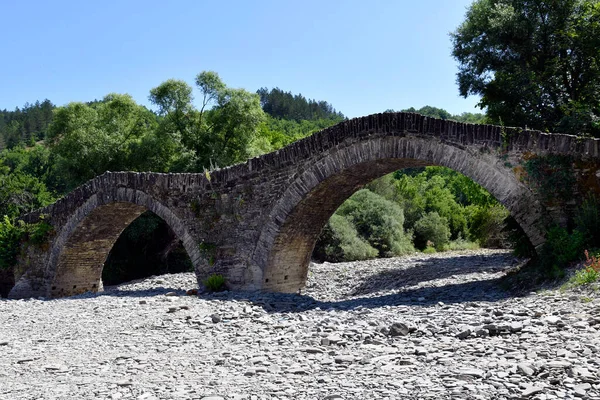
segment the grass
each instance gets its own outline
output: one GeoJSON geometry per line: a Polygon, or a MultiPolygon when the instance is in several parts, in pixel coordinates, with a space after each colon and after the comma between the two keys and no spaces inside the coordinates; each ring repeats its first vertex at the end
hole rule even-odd
{"type": "Polygon", "coordinates": [[[225,279],[222,275],[218,274],[213,274],[203,281],[204,286],[210,291],[213,292],[222,291],[226,289],[225,283],[225,279]]]}

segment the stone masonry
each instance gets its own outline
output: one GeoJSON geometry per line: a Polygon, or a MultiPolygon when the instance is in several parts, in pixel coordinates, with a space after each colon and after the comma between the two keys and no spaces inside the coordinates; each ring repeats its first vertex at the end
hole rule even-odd
{"type": "Polygon", "coordinates": [[[543,244],[546,227],[558,219],[512,165],[524,159],[552,154],[569,155],[585,164],[585,179],[591,179],[593,188],[600,187],[600,140],[496,126],[466,124],[429,118],[410,113],[385,113],[349,120],[319,132],[277,151],[228,168],[197,174],[171,174],[124,172],[108,172],[91,180],[52,205],[25,216],[26,222],[36,222],[42,214],[54,228],[54,233],[45,246],[27,246],[14,270],[15,284],[9,295],[12,299],[36,296],[59,297],[102,289],[101,275],[104,262],[121,232],[146,209],[163,218],[182,241],[194,266],[199,283],[212,273],[223,273],[230,289],[296,292],[303,288],[313,247],[322,227],[337,208],[354,192],[374,179],[402,168],[435,165],[445,166],[462,173],[480,184],[505,205],[536,248],[543,244]]]}

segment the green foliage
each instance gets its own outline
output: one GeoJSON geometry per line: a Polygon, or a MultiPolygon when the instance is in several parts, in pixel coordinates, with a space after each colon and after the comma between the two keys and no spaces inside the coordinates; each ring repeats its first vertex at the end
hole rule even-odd
{"type": "Polygon", "coordinates": [[[298,122],[305,120],[331,119],[341,122],[344,118],[343,114],[336,111],[331,105],[324,101],[308,100],[300,94],[294,95],[290,92],[285,92],[278,88],[271,89],[270,91],[266,88],[260,88],[257,92],[260,97],[260,101],[264,111],[273,117],[288,120],[294,120],[298,122]]]}
{"type": "Polygon", "coordinates": [[[490,248],[500,248],[504,246],[508,239],[508,232],[505,231],[506,221],[509,216],[508,210],[500,205],[496,205],[491,207],[482,207],[473,205],[466,208],[469,214],[469,239],[477,242],[480,246],[490,248]]]}
{"type": "Polygon", "coordinates": [[[226,280],[222,275],[218,274],[212,274],[203,281],[204,286],[210,291],[212,292],[216,292],[226,290],[226,280]]]}
{"type": "Polygon", "coordinates": [[[458,82],[461,96],[477,95],[481,97],[480,106],[487,109],[488,118],[497,123],[501,119],[509,126],[524,126],[555,132],[600,134],[600,105],[597,96],[600,80],[600,5],[597,0],[576,0],[545,2],[534,0],[477,0],[468,9],[465,20],[452,35],[453,45],[453,55],[459,63],[458,82]]]}
{"type": "Polygon", "coordinates": [[[597,197],[592,194],[586,197],[579,209],[575,219],[576,229],[582,233],[585,239],[586,246],[600,248],[600,203],[597,197]]]}
{"type": "Polygon", "coordinates": [[[378,251],[369,244],[366,240],[359,236],[357,231],[353,224],[345,217],[334,213],[325,226],[313,251],[313,258],[319,261],[327,261],[336,262],[362,260],[374,258],[378,255],[378,251]]]}
{"type": "Polygon", "coordinates": [[[436,248],[433,246],[426,246],[422,251],[422,253],[427,254],[433,254],[437,252],[436,248]]]}
{"type": "Polygon", "coordinates": [[[16,108],[14,111],[0,110],[0,150],[7,148],[11,149],[20,145],[30,145],[35,142],[44,139],[48,125],[52,119],[52,111],[55,107],[48,99],[41,102],[37,101],[33,104],[26,103],[23,108],[16,108]]]}
{"type": "Polygon", "coordinates": [[[101,102],[90,105],[79,103],[72,103],[55,111],[54,119],[48,129],[48,138],[53,156],[56,157],[56,171],[65,178],[66,186],[60,191],[66,191],[106,171],[139,170],[142,166],[134,162],[140,158],[135,154],[145,136],[153,134],[156,126],[156,117],[147,109],[136,104],[129,95],[108,94],[101,102]]]}
{"type": "Polygon", "coordinates": [[[366,189],[362,189],[357,192],[339,207],[336,213],[347,218],[355,227],[359,235],[378,251],[380,256],[402,255],[412,251],[412,246],[410,243],[410,238],[406,236],[403,229],[404,217],[402,209],[397,204],[386,199],[366,189]]]}
{"type": "Polygon", "coordinates": [[[584,268],[577,271],[574,276],[571,277],[565,286],[580,286],[596,282],[600,280],[600,261],[596,255],[590,255],[586,249],[585,254],[586,260],[584,264],[584,268]]]}
{"type": "Polygon", "coordinates": [[[216,255],[217,247],[214,243],[206,242],[202,242],[198,245],[201,254],[212,267],[216,261],[216,255]]]}
{"type": "Polygon", "coordinates": [[[541,251],[540,257],[538,262],[541,269],[551,276],[560,277],[563,275],[563,268],[570,263],[579,259],[583,251],[583,247],[585,239],[582,233],[576,230],[570,233],[564,228],[555,226],[549,229],[545,243],[541,251]]]}
{"type": "Polygon", "coordinates": [[[591,268],[584,268],[577,271],[574,276],[570,278],[568,284],[574,286],[580,286],[595,282],[599,280],[600,274],[599,272],[591,268]]]}
{"type": "Polygon", "coordinates": [[[479,244],[478,243],[469,241],[461,238],[457,239],[449,242],[444,248],[444,250],[456,251],[461,250],[475,250],[480,248],[479,244]]]}
{"type": "Polygon", "coordinates": [[[47,190],[46,186],[35,177],[18,172],[3,174],[0,169],[0,215],[5,215],[14,218],[24,213],[29,212],[52,203],[55,199],[53,195],[47,190]]]}
{"type": "Polygon", "coordinates": [[[438,251],[442,251],[449,242],[450,236],[450,230],[448,226],[448,222],[446,218],[440,216],[437,212],[433,211],[422,216],[414,225],[414,242],[416,247],[420,249],[424,249],[429,246],[429,243],[432,243],[434,248],[438,251]]]}
{"type": "Polygon", "coordinates": [[[530,158],[526,161],[524,167],[527,173],[528,178],[533,185],[538,188],[540,193],[546,201],[550,201],[554,200],[565,201],[572,199],[573,192],[573,188],[576,183],[572,157],[560,155],[549,155],[530,158]]]}
{"type": "Polygon", "coordinates": [[[18,224],[13,223],[5,214],[2,222],[0,224],[0,269],[8,269],[15,265],[20,251],[20,244],[24,234],[23,228],[18,224]]]}
{"type": "Polygon", "coordinates": [[[8,269],[13,267],[16,263],[21,250],[22,243],[26,243],[38,246],[42,246],[48,242],[49,238],[54,232],[53,227],[42,218],[40,222],[32,224],[27,224],[20,220],[16,222],[5,215],[0,223],[0,269],[8,269]]]}
{"type": "MultiPolygon", "coordinates": [[[[480,113],[474,113],[464,112],[458,115],[452,115],[447,111],[443,109],[435,107],[429,106],[425,106],[419,109],[412,107],[406,109],[400,111],[405,112],[417,113],[428,117],[440,119],[445,120],[451,120],[459,122],[467,123],[480,124],[484,124],[488,122],[486,116],[480,113]]],[[[392,110],[386,110],[386,112],[395,112],[392,110]]]]}

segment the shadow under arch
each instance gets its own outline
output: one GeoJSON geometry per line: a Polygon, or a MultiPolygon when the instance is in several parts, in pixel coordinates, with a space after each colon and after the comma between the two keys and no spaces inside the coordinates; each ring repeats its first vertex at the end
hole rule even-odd
{"type": "Polygon", "coordinates": [[[106,193],[94,193],[79,207],[72,214],[58,233],[56,238],[53,242],[44,277],[46,284],[46,297],[56,298],[73,295],[90,291],[94,292],[102,290],[102,270],[109,253],[124,229],[144,212],[149,210],[165,221],[181,241],[194,267],[199,263],[200,255],[193,239],[180,219],[167,207],[149,195],[139,190],[121,188],[112,196],[106,193]]]}
{"type": "Polygon", "coordinates": [[[463,174],[482,186],[507,208],[536,248],[542,245],[545,239],[543,226],[545,214],[542,206],[529,189],[524,185],[493,155],[438,140],[416,136],[377,136],[342,144],[327,154],[317,154],[307,168],[299,174],[272,209],[262,230],[253,256],[255,264],[263,266],[261,281],[253,283],[266,291],[296,292],[305,286],[310,259],[315,243],[323,226],[339,206],[356,191],[375,179],[399,169],[434,165],[447,167],[463,174]]]}

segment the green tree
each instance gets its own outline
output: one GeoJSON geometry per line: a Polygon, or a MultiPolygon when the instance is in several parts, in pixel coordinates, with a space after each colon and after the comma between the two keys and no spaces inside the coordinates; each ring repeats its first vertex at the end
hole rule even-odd
{"type": "Polygon", "coordinates": [[[468,9],[465,20],[451,36],[453,43],[453,56],[459,61],[458,83],[461,96],[481,95],[480,107],[487,107],[487,113],[493,122],[557,132],[576,133],[586,132],[600,135],[600,102],[597,97],[600,90],[600,2],[596,0],[477,0],[468,9]]]}
{"type": "Polygon", "coordinates": [[[403,211],[397,204],[382,197],[365,188],[358,191],[339,207],[336,213],[347,218],[355,227],[359,235],[364,239],[374,248],[378,250],[380,256],[389,256],[406,254],[413,250],[410,237],[406,235],[403,228],[404,218],[403,211]]]}
{"type": "Polygon", "coordinates": [[[200,171],[213,166],[226,166],[246,160],[252,153],[251,146],[260,131],[260,126],[265,117],[260,105],[259,95],[250,93],[245,90],[228,88],[216,73],[211,71],[204,71],[197,75],[195,82],[201,93],[202,105],[198,111],[192,103],[192,88],[183,81],[169,80],[151,90],[150,101],[158,107],[158,111],[162,118],[159,130],[163,136],[171,137],[173,141],[182,143],[193,155],[191,164],[178,170],[200,171]]]}
{"type": "Polygon", "coordinates": [[[135,103],[129,95],[108,94],[101,102],[90,105],[79,103],[73,103],[57,109],[53,121],[48,129],[48,139],[53,154],[56,158],[57,173],[65,177],[66,187],[59,191],[66,190],[107,171],[137,170],[141,167],[134,162],[140,159],[134,155],[134,150],[138,148],[143,137],[152,133],[156,126],[156,118],[149,110],[135,103]]]}

